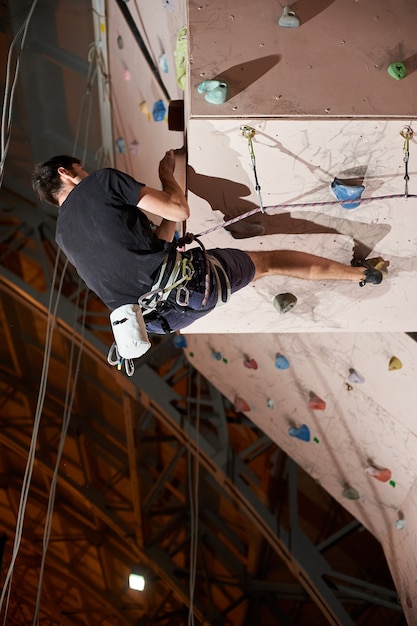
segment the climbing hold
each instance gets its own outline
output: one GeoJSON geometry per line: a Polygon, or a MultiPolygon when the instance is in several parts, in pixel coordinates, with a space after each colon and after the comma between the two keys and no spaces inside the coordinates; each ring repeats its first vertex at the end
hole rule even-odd
{"type": "Polygon", "coordinates": [[[314,392],[310,392],[309,397],[309,408],[313,410],[323,410],[327,407],[325,401],[318,397],[314,392]]]}
{"type": "Polygon", "coordinates": [[[217,80],[207,80],[200,83],[197,88],[198,93],[205,94],[205,100],[210,103],[215,104],[220,104],[226,102],[228,95],[228,85],[226,82],[217,80]]]}
{"type": "Polygon", "coordinates": [[[288,433],[291,437],[297,438],[303,441],[309,442],[310,440],[310,431],[307,425],[303,424],[301,427],[297,428],[289,428],[288,433]]]}
{"type": "Polygon", "coordinates": [[[183,25],[179,30],[176,37],[176,42],[174,54],[176,69],[176,82],[179,88],[185,91],[186,87],[186,73],[187,51],[187,27],[183,25]]]}
{"type": "Polygon", "coordinates": [[[381,482],[387,482],[391,479],[392,473],[390,469],[386,468],[381,469],[372,465],[367,467],[366,466],[365,472],[367,473],[376,479],[381,482]]]}
{"type": "Polygon", "coordinates": [[[132,140],[129,144],[129,148],[130,152],[134,155],[137,155],[139,152],[139,142],[136,140],[132,140]]]}
{"type": "Polygon", "coordinates": [[[411,609],[413,607],[413,603],[410,597],[408,596],[407,595],[406,600],[407,607],[411,609]]]}
{"type": "Polygon", "coordinates": [[[358,491],[354,488],[350,486],[346,486],[342,492],[342,496],[350,500],[356,500],[360,498],[358,491]]]}
{"type": "Polygon", "coordinates": [[[246,412],[250,411],[250,407],[248,403],[241,397],[237,395],[236,394],[234,401],[234,408],[236,412],[246,412]]]}
{"type": "Polygon", "coordinates": [[[125,154],[126,150],[126,146],[125,141],[122,137],[120,137],[116,139],[115,144],[116,150],[121,154],[125,154]]]}
{"type": "Polygon", "coordinates": [[[351,391],[353,390],[353,386],[351,385],[352,384],[346,383],[345,382],[347,391],[351,391]]]}
{"type": "Polygon", "coordinates": [[[358,372],[354,369],[352,367],[349,371],[348,382],[356,384],[360,384],[365,382],[365,378],[358,372]]]}
{"type": "Polygon", "coordinates": [[[390,358],[389,365],[388,367],[389,371],[398,370],[402,368],[402,363],[398,357],[394,356],[390,358]]]}
{"type": "Polygon", "coordinates": [[[214,359],[219,361],[222,360],[222,354],[220,352],[216,351],[212,351],[212,356],[214,359]]]}
{"type": "Polygon", "coordinates": [[[342,201],[341,206],[346,209],[353,209],[359,206],[362,194],[365,188],[363,185],[348,185],[341,180],[336,177],[331,184],[331,188],[334,194],[338,200],[342,201]]]}
{"type": "Polygon", "coordinates": [[[300,26],[300,19],[296,16],[295,12],[290,10],[288,6],[285,6],[282,14],[279,19],[278,24],[283,27],[291,28],[295,28],[300,26]]]}
{"type": "Polygon", "coordinates": [[[274,307],[282,314],[284,314],[291,310],[295,306],[297,302],[297,297],[290,293],[283,293],[275,296],[273,303],[274,307]]]}
{"type": "Polygon", "coordinates": [[[181,335],[175,335],[173,339],[173,343],[176,348],[186,348],[187,346],[187,342],[185,337],[181,335]]]}
{"type": "Polygon", "coordinates": [[[388,74],[392,77],[397,80],[401,80],[402,79],[407,75],[407,71],[405,66],[402,62],[398,62],[396,63],[392,63],[388,68],[388,74]]]}
{"type": "Polygon", "coordinates": [[[320,441],[317,437],[313,437],[315,438],[313,439],[315,443],[319,444],[320,442],[320,441]]]}
{"type": "Polygon", "coordinates": [[[396,529],[401,530],[405,528],[406,526],[406,520],[402,518],[400,518],[395,521],[395,525],[396,529]]]}
{"type": "Polygon", "coordinates": [[[159,55],[158,60],[158,66],[162,73],[168,73],[169,69],[167,56],[165,52],[163,52],[159,55]]]}
{"type": "Polygon", "coordinates": [[[166,109],[164,104],[162,100],[157,100],[154,104],[152,112],[152,116],[154,121],[163,121],[165,118],[166,109]]]}
{"type": "Polygon", "coordinates": [[[149,121],[151,120],[151,114],[147,104],[146,101],[141,101],[138,106],[140,111],[146,116],[149,121]]]}
{"type": "Polygon", "coordinates": [[[270,399],[267,399],[267,408],[269,409],[273,409],[274,407],[274,400],[270,399]]]}
{"type": "Polygon", "coordinates": [[[258,365],[255,359],[247,357],[245,357],[244,364],[245,367],[249,369],[254,369],[254,370],[258,369],[258,365]]]}
{"type": "Polygon", "coordinates": [[[290,366],[288,359],[283,355],[278,353],[275,360],[275,365],[277,369],[285,370],[289,368],[290,366]]]}
{"type": "Polygon", "coordinates": [[[130,70],[126,67],[125,66],[123,73],[123,77],[126,82],[129,82],[131,79],[131,74],[130,70]]]}
{"type": "Polygon", "coordinates": [[[390,487],[391,485],[394,489],[396,486],[396,482],[392,480],[389,481],[390,487]]]}

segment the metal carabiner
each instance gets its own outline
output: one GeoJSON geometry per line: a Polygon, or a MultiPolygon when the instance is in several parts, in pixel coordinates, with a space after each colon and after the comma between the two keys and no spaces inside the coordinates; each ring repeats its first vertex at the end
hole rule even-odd
{"type": "Polygon", "coordinates": [[[180,306],[187,306],[189,302],[189,290],[183,285],[182,285],[177,288],[176,301],[176,303],[180,306]]]}

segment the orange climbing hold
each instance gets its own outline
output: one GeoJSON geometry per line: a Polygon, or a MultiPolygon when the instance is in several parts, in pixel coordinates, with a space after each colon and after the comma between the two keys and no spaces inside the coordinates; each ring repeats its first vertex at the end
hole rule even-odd
{"type": "Polygon", "coordinates": [[[374,466],[368,466],[365,470],[365,472],[381,482],[387,482],[391,479],[392,473],[390,469],[386,468],[378,468],[374,466]]]}

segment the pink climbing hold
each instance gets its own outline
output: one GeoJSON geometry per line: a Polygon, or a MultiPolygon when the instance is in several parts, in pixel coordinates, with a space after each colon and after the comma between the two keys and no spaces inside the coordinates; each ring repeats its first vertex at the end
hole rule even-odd
{"type": "Polygon", "coordinates": [[[234,404],[234,408],[236,412],[246,412],[250,411],[250,407],[246,400],[241,397],[237,395],[235,397],[234,404]]]}
{"type": "Polygon", "coordinates": [[[326,407],[326,402],[312,392],[310,392],[309,407],[310,409],[315,410],[324,410],[326,407]]]}
{"type": "Polygon", "coordinates": [[[244,361],[244,366],[249,369],[254,369],[254,370],[258,369],[258,365],[255,359],[247,357],[246,357],[244,361]]]}
{"type": "Polygon", "coordinates": [[[365,470],[365,472],[381,482],[387,482],[391,479],[392,473],[390,469],[386,468],[378,468],[374,466],[368,466],[365,470]]]}

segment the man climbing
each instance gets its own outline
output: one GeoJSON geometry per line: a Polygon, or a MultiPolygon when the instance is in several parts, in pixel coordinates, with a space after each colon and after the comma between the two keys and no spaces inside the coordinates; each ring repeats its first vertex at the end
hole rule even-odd
{"type": "Polygon", "coordinates": [[[381,259],[357,262],[357,266],[350,266],[311,254],[289,250],[261,251],[246,252],[232,248],[204,250],[202,245],[179,252],[175,240],[176,224],[189,218],[190,211],[185,195],[185,154],[183,150],[169,150],[160,161],[159,173],[162,189],[158,190],[138,182],[123,172],[110,168],[104,168],[88,174],[76,157],[56,156],[36,166],[33,175],[33,189],[40,199],[59,207],[56,229],[56,241],[85,283],[112,311],[123,305],[141,303],[148,332],[163,333],[181,329],[212,310],[219,303],[227,301],[229,295],[262,277],[276,275],[312,280],[354,281],[360,285],[381,283],[387,264],[381,259]],[[161,218],[160,224],[154,229],[143,210],[161,218]]]}

